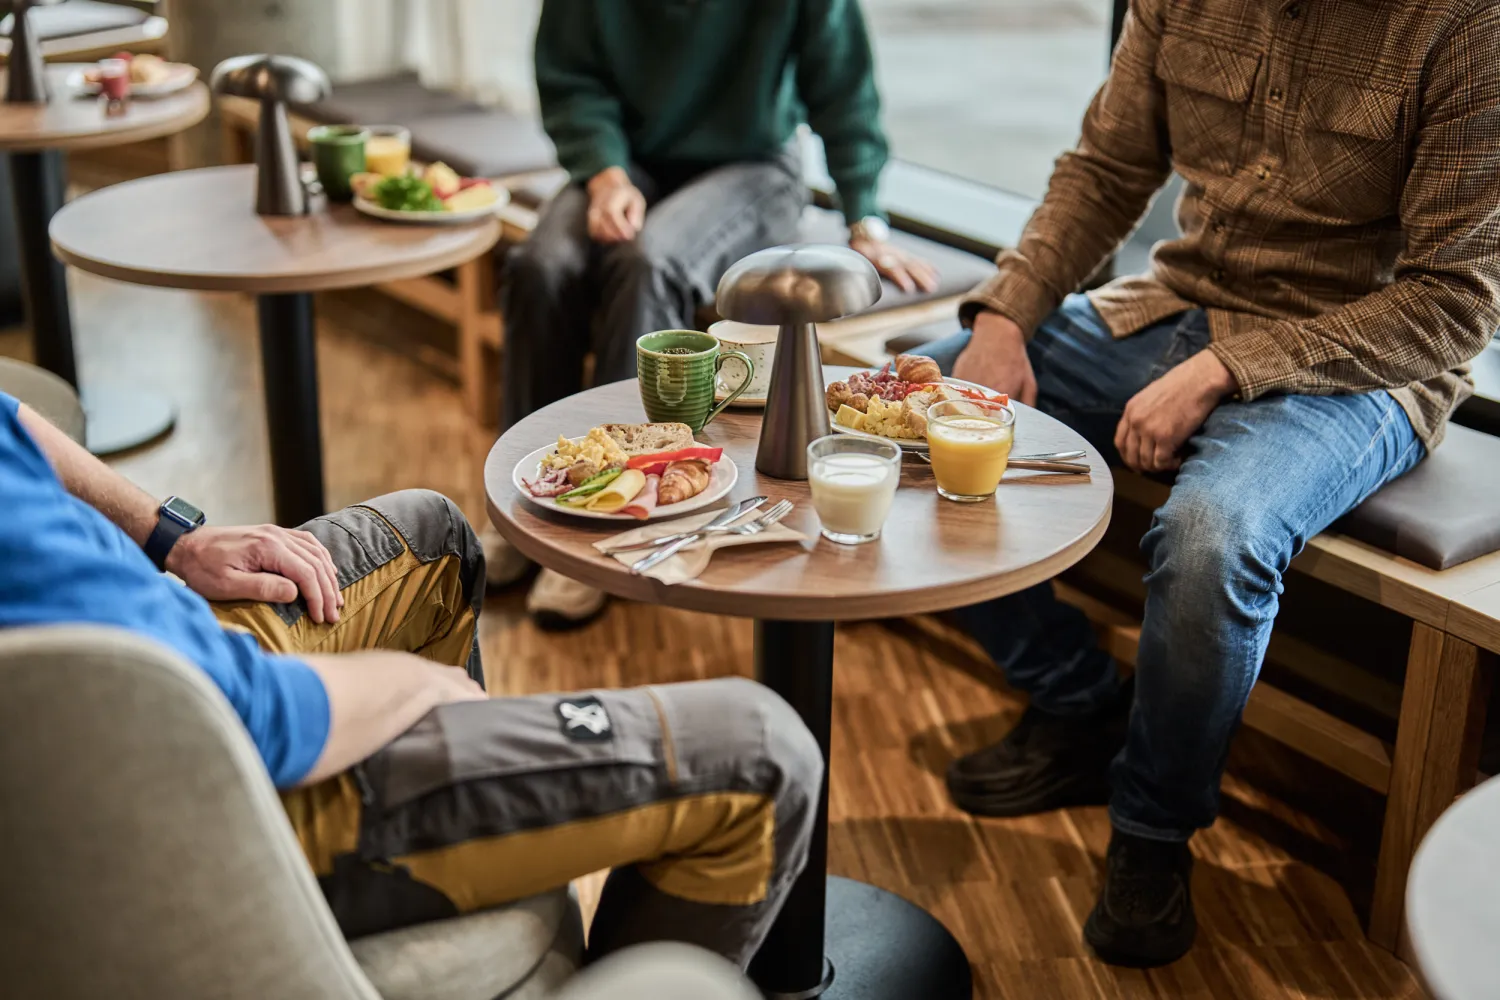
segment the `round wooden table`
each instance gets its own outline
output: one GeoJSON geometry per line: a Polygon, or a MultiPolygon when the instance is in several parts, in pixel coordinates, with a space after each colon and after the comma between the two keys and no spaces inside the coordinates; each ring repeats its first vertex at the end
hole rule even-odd
{"type": "Polygon", "coordinates": [[[163,397],[132,386],[104,383],[79,387],[64,267],[52,254],[48,238],[48,224],[64,202],[66,183],[63,152],[131,143],[180,132],[203,120],[209,109],[208,91],[201,82],[165,98],[131,100],[120,115],[109,115],[98,98],[69,96],[59,84],[59,74],[48,72],[53,98],[45,104],[0,103],[0,150],[8,155],[27,306],[37,363],[78,387],[87,419],[87,444],[96,454],[107,454],[145,443],[170,429],[176,417],[172,403],[163,397]]]}
{"type": "MultiPolygon", "coordinates": [[[[517,494],[511,470],[524,455],[562,435],[575,436],[600,423],[644,421],[636,383],[633,379],[588,390],[535,412],[504,433],[487,456],[485,478],[489,515],[503,537],[543,566],[624,598],[713,613],[754,618],[757,676],[798,710],[828,756],[832,709],[833,622],[943,611],[1012,593],[1055,576],[1092,550],[1108,524],[1114,486],[1104,459],[1074,431],[1035,410],[1018,405],[1017,452],[1024,453],[1085,449],[1093,472],[1089,477],[1010,472],[991,503],[958,504],[937,497],[930,467],[909,458],[881,540],[845,548],[820,538],[807,483],[763,477],[754,468],[761,418],[758,412],[728,410],[698,435],[699,441],[724,448],[740,475],[726,502],[757,495],[791,499],[797,506],[783,522],[808,536],[804,543],[751,546],[719,553],[699,578],[673,586],[630,574],[626,566],[595,551],[593,542],[630,528],[633,522],[602,522],[546,511],[517,494]]],[[[893,894],[847,879],[826,877],[827,786],[808,864],[751,970],[764,990],[777,997],[967,998],[972,990],[968,962],[954,938],[931,915],[893,894]]],[[[825,379],[843,378],[855,369],[827,367],[825,379]]]]}
{"type": "Polygon", "coordinates": [[[292,527],[325,512],[315,357],[315,322],[312,291],[357,287],[429,274],[465,263],[492,248],[502,232],[498,218],[456,225],[407,225],[370,219],[347,205],[321,206],[304,216],[262,216],[254,213],[255,166],[240,165],[173,172],[124,183],[85,195],[60,210],[51,225],[54,252],[68,264],[99,275],[136,284],[184,289],[252,292],[257,298],[277,522],[292,527]]]}
{"type": "Polygon", "coordinates": [[[1494,778],[1468,792],[1444,813],[1427,833],[1414,858],[1407,883],[1406,916],[1408,935],[1422,979],[1435,1000],[1488,1000],[1496,995],[1500,974],[1500,958],[1494,947],[1500,936],[1500,854],[1496,850],[1496,831],[1500,829],[1500,778],[1494,778]]]}

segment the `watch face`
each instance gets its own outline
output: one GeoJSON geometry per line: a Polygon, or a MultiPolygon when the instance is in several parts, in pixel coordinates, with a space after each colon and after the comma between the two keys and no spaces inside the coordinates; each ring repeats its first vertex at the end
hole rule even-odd
{"type": "Polygon", "coordinates": [[[162,506],[162,510],[175,519],[188,526],[199,526],[205,521],[205,515],[201,510],[189,502],[179,497],[171,496],[162,506]]]}
{"type": "Polygon", "coordinates": [[[878,242],[887,242],[890,237],[890,229],[885,220],[876,215],[859,220],[858,224],[867,238],[878,242]]]}

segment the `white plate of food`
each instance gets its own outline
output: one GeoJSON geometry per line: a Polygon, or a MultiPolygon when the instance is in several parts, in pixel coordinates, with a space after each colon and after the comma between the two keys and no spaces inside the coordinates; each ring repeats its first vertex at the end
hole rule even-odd
{"type": "MultiPolygon", "coordinates": [[[[166,96],[190,87],[198,76],[197,68],[189,64],[166,61],[155,55],[146,53],[135,55],[121,52],[114,57],[129,62],[130,96],[148,98],[166,96]]],[[[68,72],[66,83],[68,89],[79,94],[93,95],[100,91],[98,64],[80,64],[68,72]]]]}
{"type": "Polygon", "coordinates": [[[642,424],[604,424],[574,438],[560,436],[556,443],[539,448],[522,458],[513,469],[512,482],[519,494],[540,508],[586,518],[631,522],[665,519],[704,508],[728,494],[737,481],[737,467],[720,449],[697,443],[687,425],[679,423],[650,423],[642,424]]]}
{"type": "Polygon", "coordinates": [[[429,165],[419,173],[413,172],[399,177],[386,177],[371,173],[356,174],[349,180],[354,193],[353,206],[364,214],[387,221],[418,224],[459,224],[492,216],[509,201],[509,191],[482,178],[463,177],[439,161],[429,165]]]}
{"type": "Polygon", "coordinates": [[[844,380],[836,380],[826,387],[825,400],[830,412],[833,430],[838,433],[879,437],[895,441],[905,450],[923,452],[929,450],[926,435],[926,411],[933,403],[948,399],[979,399],[1008,404],[1008,396],[972,382],[943,376],[932,359],[919,355],[901,355],[877,371],[858,372],[844,380]]]}

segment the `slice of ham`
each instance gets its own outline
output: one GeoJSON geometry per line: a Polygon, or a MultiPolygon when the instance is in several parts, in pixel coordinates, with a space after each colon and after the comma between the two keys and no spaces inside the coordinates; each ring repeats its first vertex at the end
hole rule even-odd
{"type": "Polygon", "coordinates": [[[660,482],[660,475],[647,475],[646,484],[641,490],[619,513],[630,515],[638,519],[645,520],[653,513],[657,506],[658,489],[660,482]]]}
{"type": "Polygon", "coordinates": [[[522,483],[530,494],[535,497],[542,498],[554,497],[567,492],[574,488],[573,484],[568,481],[565,468],[545,471],[534,480],[522,478],[522,483]]]}

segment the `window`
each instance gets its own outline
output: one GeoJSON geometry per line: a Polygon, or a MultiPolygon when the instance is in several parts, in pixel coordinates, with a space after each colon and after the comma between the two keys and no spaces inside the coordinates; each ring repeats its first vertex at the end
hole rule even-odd
{"type": "Polygon", "coordinates": [[[861,0],[876,55],[885,126],[894,157],[955,174],[1034,198],[1042,196],[1056,156],[1075,144],[1084,110],[1107,72],[1112,0],[861,0]]]}

